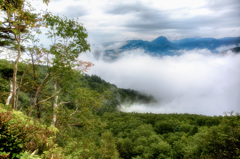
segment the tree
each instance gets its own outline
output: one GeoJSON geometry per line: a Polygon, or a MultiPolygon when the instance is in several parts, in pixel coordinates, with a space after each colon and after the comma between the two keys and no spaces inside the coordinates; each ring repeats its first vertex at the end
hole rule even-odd
{"type": "MultiPolygon", "coordinates": [[[[54,110],[53,116],[52,125],[56,125],[56,112],[58,108],[58,95],[61,89],[58,89],[58,85],[65,82],[71,80],[71,74],[69,74],[73,68],[79,66],[84,63],[79,62],[77,59],[82,52],[90,51],[90,46],[87,42],[86,38],[88,37],[86,30],[83,25],[79,23],[73,19],[69,19],[65,17],[54,16],[50,13],[45,16],[46,25],[49,27],[48,37],[52,39],[52,44],[50,47],[50,53],[53,57],[52,58],[52,66],[50,70],[54,80],[54,102],[53,106],[54,110]]],[[[91,66],[91,63],[86,63],[85,67],[91,66]]]]}
{"type": "Polygon", "coordinates": [[[101,137],[102,138],[100,143],[101,151],[101,158],[108,159],[118,159],[119,157],[118,151],[117,151],[113,136],[112,136],[111,132],[104,132],[101,137]]]}
{"type": "MultiPolygon", "coordinates": [[[[7,39],[8,39],[6,43],[6,40],[4,45],[8,45],[13,44],[12,41],[16,42],[17,54],[17,56],[14,62],[13,75],[13,86],[12,95],[11,92],[12,98],[12,109],[16,109],[16,99],[17,83],[17,79],[18,63],[20,59],[21,55],[21,50],[22,44],[26,41],[31,28],[37,27],[41,25],[42,24],[37,22],[41,21],[41,17],[39,17],[39,14],[33,13],[32,7],[24,0],[0,0],[0,10],[4,12],[6,16],[3,22],[1,22],[1,26],[0,30],[1,34],[1,37],[7,39]]],[[[44,4],[50,2],[47,0],[43,0],[44,4]]]]}
{"type": "Polygon", "coordinates": [[[229,158],[236,159],[240,157],[240,121],[240,115],[238,114],[234,115],[230,113],[230,116],[225,116],[221,123],[217,126],[211,126],[207,134],[204,138],[206,142],[204,142],[204,146],[205,148],[203,154],[204,158],[206,155],[209,158],[229,158]]]}

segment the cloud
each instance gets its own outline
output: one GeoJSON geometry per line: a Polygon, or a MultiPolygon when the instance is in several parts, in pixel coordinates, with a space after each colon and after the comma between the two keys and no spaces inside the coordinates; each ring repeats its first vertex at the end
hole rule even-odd
{"type": "Polygon", "coordinates": [[[144,93],[151,94],[158,100],[157,104],[148,105],[136,104],[129,107],[127,105],[123,105],[123,109],[126,111],[145,112],[162,113],[192,113],[210,115],[221,115],[232,110],[240,112],[240,91],[239,87],[240,83],[240,55],[231,53],[216,55],[207,50],[199,50],[189,51],[179,56],[152,57],[139,50],[134,50],[136,51],[127,52],[118,60],[114,62],[106,62],[100,59],[96,60],[90,57],[85,56],[86,60],[91,60],[95,65],[90,69],[89,74],[95,74],[101,77],[107,81],[116,85],[121,88],[129,88],[144,92],[144,93]]]}
{"type": "MultiPolygon", "coordinates": [[[[206,6],[213,10],[214,10],[218,11],[223,9],[224,8],[228,10],[237,11],[240,6],[240,4],[239,0],[230,0],[226,1],[218,0],[211,1],[213,0],[208,0],[206,6]]],[[[238,13],[240,13],[239,10],[238,13]]]]}
{"type": "Polygon", "coordinates": [[[116,4],[114,4],[107,9],[106,12],[108,14],[112,14],[116,15],[121,14],[119,15],[123,14],[122,15],[126,14],[135,13],[141,12],[148,9],[148,8],[141,3],[140,2],[136,2],[137,3],[118,4],[120,3],[116,4]]]}
{"type": "Polygon", "coordinates": [[[210,33],[212,37],[220,38],[226,36],[236,36],[239,32],[240,21],[236,19],[238,19],[240,15],[239,5],[239,1],[235,0],[227,1],[226,2],[206,1],[205,4],[201,4],[199,0],[199,6],[191,6],[188,2],[185,7],[180,5],[172,8],[167,9],[163,7],[157,7],[165,4],[163,2],[159,2],[159,4],[154,6],[149,4],[144,3],[144,1],[140,1],[133,3],[125,3],[117,4],[110,6],[106,12],[107,14],[111,14],[125,16],[130,16],[130,18],[126,18],[126,20],[119,24],[119,25],[132,32],[144,34],[154,34],[158,33],[166,36],[173,35],[179,34],[183,37],[188,37],[193,35],[202,36],[209,36],[210,33]]]}
{"type": "MultiPolygon", "coordinates": [[[[238,27],[240,26],[240,22],[236,19],[240,16],[236,14],[237,13],[231,14],[231,12],[218,11],[218,13],[214,12],[210,12],[210,11],[205,14],[202,13],[205,11],[199,11],[200,13],[195,15],[191,15],[190,11],[187,11],[187,9],[179,9],[168,11],[158,10],[149,8],[149,9],[135,14],[133,18],[128,20],[124,25],[124,27],[128,28],[133,31],[138,32],[149,32],[158,30],[163,32],[167,30],[177,30],[180,34],[181,30],[184,30],[183,34],[188,34],[192,32],[197,29],[200,31],[200,28],[207,28],[213,30],[220,29],[218,28],[238,27]],[[180,18],[175,16],[175,14],[178,15],[182,15],[180,18]]],[[[196,12],[194,9],[192,12],[196,12]]]]}
{"type": "Polygon", "coordinates": [[[83,0],[79,1],[73,0],[68,1],[64,0],[54,0],[49,5],[49,9],[56,14],[64,14],[72,18],[80,17],[78,18],[86,27],[89,33],[90,39],[95,43],[100,43],[131,39],[137,39],[152,40],[160,35],[169,37],[169,39],[174,40],[194,36],[209,37],[220,38],[228,36],[240,36],[240,21],[238,20],[240,15],[240,0],[234,0],[225,1],[219,0],[196,0],[192,1],[162,0],[155,1],[153,0],[117,0],[113,1],[107,0],[103,0],[99,1],[95,0],[83,0]]]}
{"type": "Polygon", "coordinates": [[[62,14],[71,18],[75,18],[87,15],[88,13],[88,12],[83,6],[79,5],[75,5],[73,6],[68,6],[64,12],[62,14]]]}

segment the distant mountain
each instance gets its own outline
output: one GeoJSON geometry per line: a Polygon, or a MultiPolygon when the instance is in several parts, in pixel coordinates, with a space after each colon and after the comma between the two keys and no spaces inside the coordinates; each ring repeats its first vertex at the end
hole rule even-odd
{"type": "Polygon", "coordinates": [[[114,59],[118,57],[123,52],[137,49],[141,49],[145,51],[147,54],[154,55],[164,56],[167,55],[172,56],[170,55],[180,54],[176,51],[183,50],[203,49],[207,49],[215,53],[218,53],[217,47],[233,45],[237,46],[240,45],[240,37],[227,37],[219,39],[211,38],[204,38],[198,37],[188,38],[177,40],[169,41],[166,37],[162,36],[161,36],[152,41],[136,40],[130,40],[126,41],[123,45],[118,48],[115,48],[110,50],[106,50],[103,55],[109,58],[110,59],[114,59]]]}
{"type": "Polygon", "coordinates": [[[172,43],[179,44],[190,42],[191,42],[201,39],[201,37],[194,37],[190,38],[186,38],[178,40],[173,40],[172,43]]]}
{"type": "Polygon", "coordinates": [[[167,55],[172,55],[174,50],[178,50],[178,48],[171,42],[165,37],[163,36],[161,36],[156,39],[150,42],[149,41],[137,40],[131,40],[127,41],[127,44],[126,44],[119,49],[122,51],[124,51],[136,49],[142,49],[151,54],[160,54],[164,55],[169,54],[167,55]]]}
{"type": "Polygon", "coordinates": [[[208,49],[212,51],[215,51],[218,47],[230,45],[236,45],[240,44],[240,37],[228,37],[220,39],[208,38],[189,38],[176,41],[175,42],[174,44],[180,49],[192,50],[193,49],[208,49]]]}

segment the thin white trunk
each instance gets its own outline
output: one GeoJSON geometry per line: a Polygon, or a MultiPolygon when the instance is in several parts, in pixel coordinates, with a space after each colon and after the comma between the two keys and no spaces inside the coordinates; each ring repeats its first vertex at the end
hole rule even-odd
{"type": "MultiPolygon", "coordinates": [[[[12,22],[12,18],[14,14],[9,12],[10,11],[6,10],[7,16],[7,18],[11,32],[14,28],[17,30],[18,34],[17,35],[14,31],[13,33],[15,41],[16,39],[17,45],[17,57],[14,63],[13,77],[12,82],[13,82],[12,86],[13,84],[12,99],[12,109],[15,109],[17,104],[16,101],[17,82],[17,78],[18,64],[19,60],[21,56],[21,34],[19,29],[20,29],[18,26],[13,23],[12,22]]],[[[20,22],[19,20],[21,19],[14,19],[13,21],[16,21],[16,23],[20,22]]]]}
{"type": "Polygon", "coordinates": [[[9,105],[13,94],[13,82],[11,78],[10,79],[10,92],[8,97],[6,101],[6,105],[9,105]]]}
{"type": "Polygon", "coordinates": [[[17,79],[18,63],[21,56],[21,48],[20,37],[20,33],[17,37],[17,35],[15,35],[15,39],[17,40],[18,45],[17,50],[18,48],[18,53],[17,58],[14,63],[13,79],[13,91],[12,95],[13,93],[12,105],[12,109],[16,109],[17,105],[16,101],[17,97],[17,79]]]}
{"type": "MultiPolygon", "coordinates": [[[[58,102],[58,95],[56,95],[54,100],[53,109],[53,114],[52,125],[55,126],[56,124],[57,116],[58,102]]],[[[55,81],[54,84],[54,90],[56,94],[57,92],[57,81],[55,81]]]]}

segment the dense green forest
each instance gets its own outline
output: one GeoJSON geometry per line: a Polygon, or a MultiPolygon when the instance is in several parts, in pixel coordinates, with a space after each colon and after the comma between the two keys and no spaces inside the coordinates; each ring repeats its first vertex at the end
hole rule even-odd
{"type": "Polygon", "coordinates": [[[91,111],[77,112],[76,115],[69,115],[66,111],[60,115],[58,123],[55,127],[51,126],[46,122],[40,122],[34,118],[29,118],[21,112],[8,110],[7,106],[0,104],[0,131],[1,135],[0,140],[1,158],[101,158],[105,159],[129,158],[158,159],[172,158],[176,159],[181,158],[240,158],[239,146],[240,132],[240,116],[231,114],[224,116],[218,116],[212,117],[200,115],[182,114],[146,114],[113,112],[105,112],[104,114],[98,115],[91,111]]]}
{"type": "MultiPolygon", "coordinates": [[[[89,76],[85,73],[93,64],[89,62],[79,60],[79,54],[90,51],[90,46],[87,41],[87,32],[83,25],[75,19],[69,19],[63,16],[56,16],[49,12],[38,13],[24,0],[0,0],[1,17],[0,26],[0,54],[7,52],[11,60],[4,59],[0,60],[0,159],[11,158],[31,159],[50,158],[58,159],[62,158],[77,159],[116,159],[120,158],[125,159],[153,159],[157,158],[161,159],[172,158],[176,159],[187,158],[240,158],[240,116],[236,113],[229,113],[224,116],[210,116],[186,114],[150,114],[124,113],[119,109],[123,103],[148,103],[155,102],[154,97],[133,90],[118,88],[114,85],[109,83],[94,75],[89,76]],[[42,34],[40,27],[45,27],[49,30],[46,36],[51,42],[47,46],[41,45],[37,35],[42,34]]],[[[49,0],[43,0],[43,3],[49,4],[49,0]]]]}

